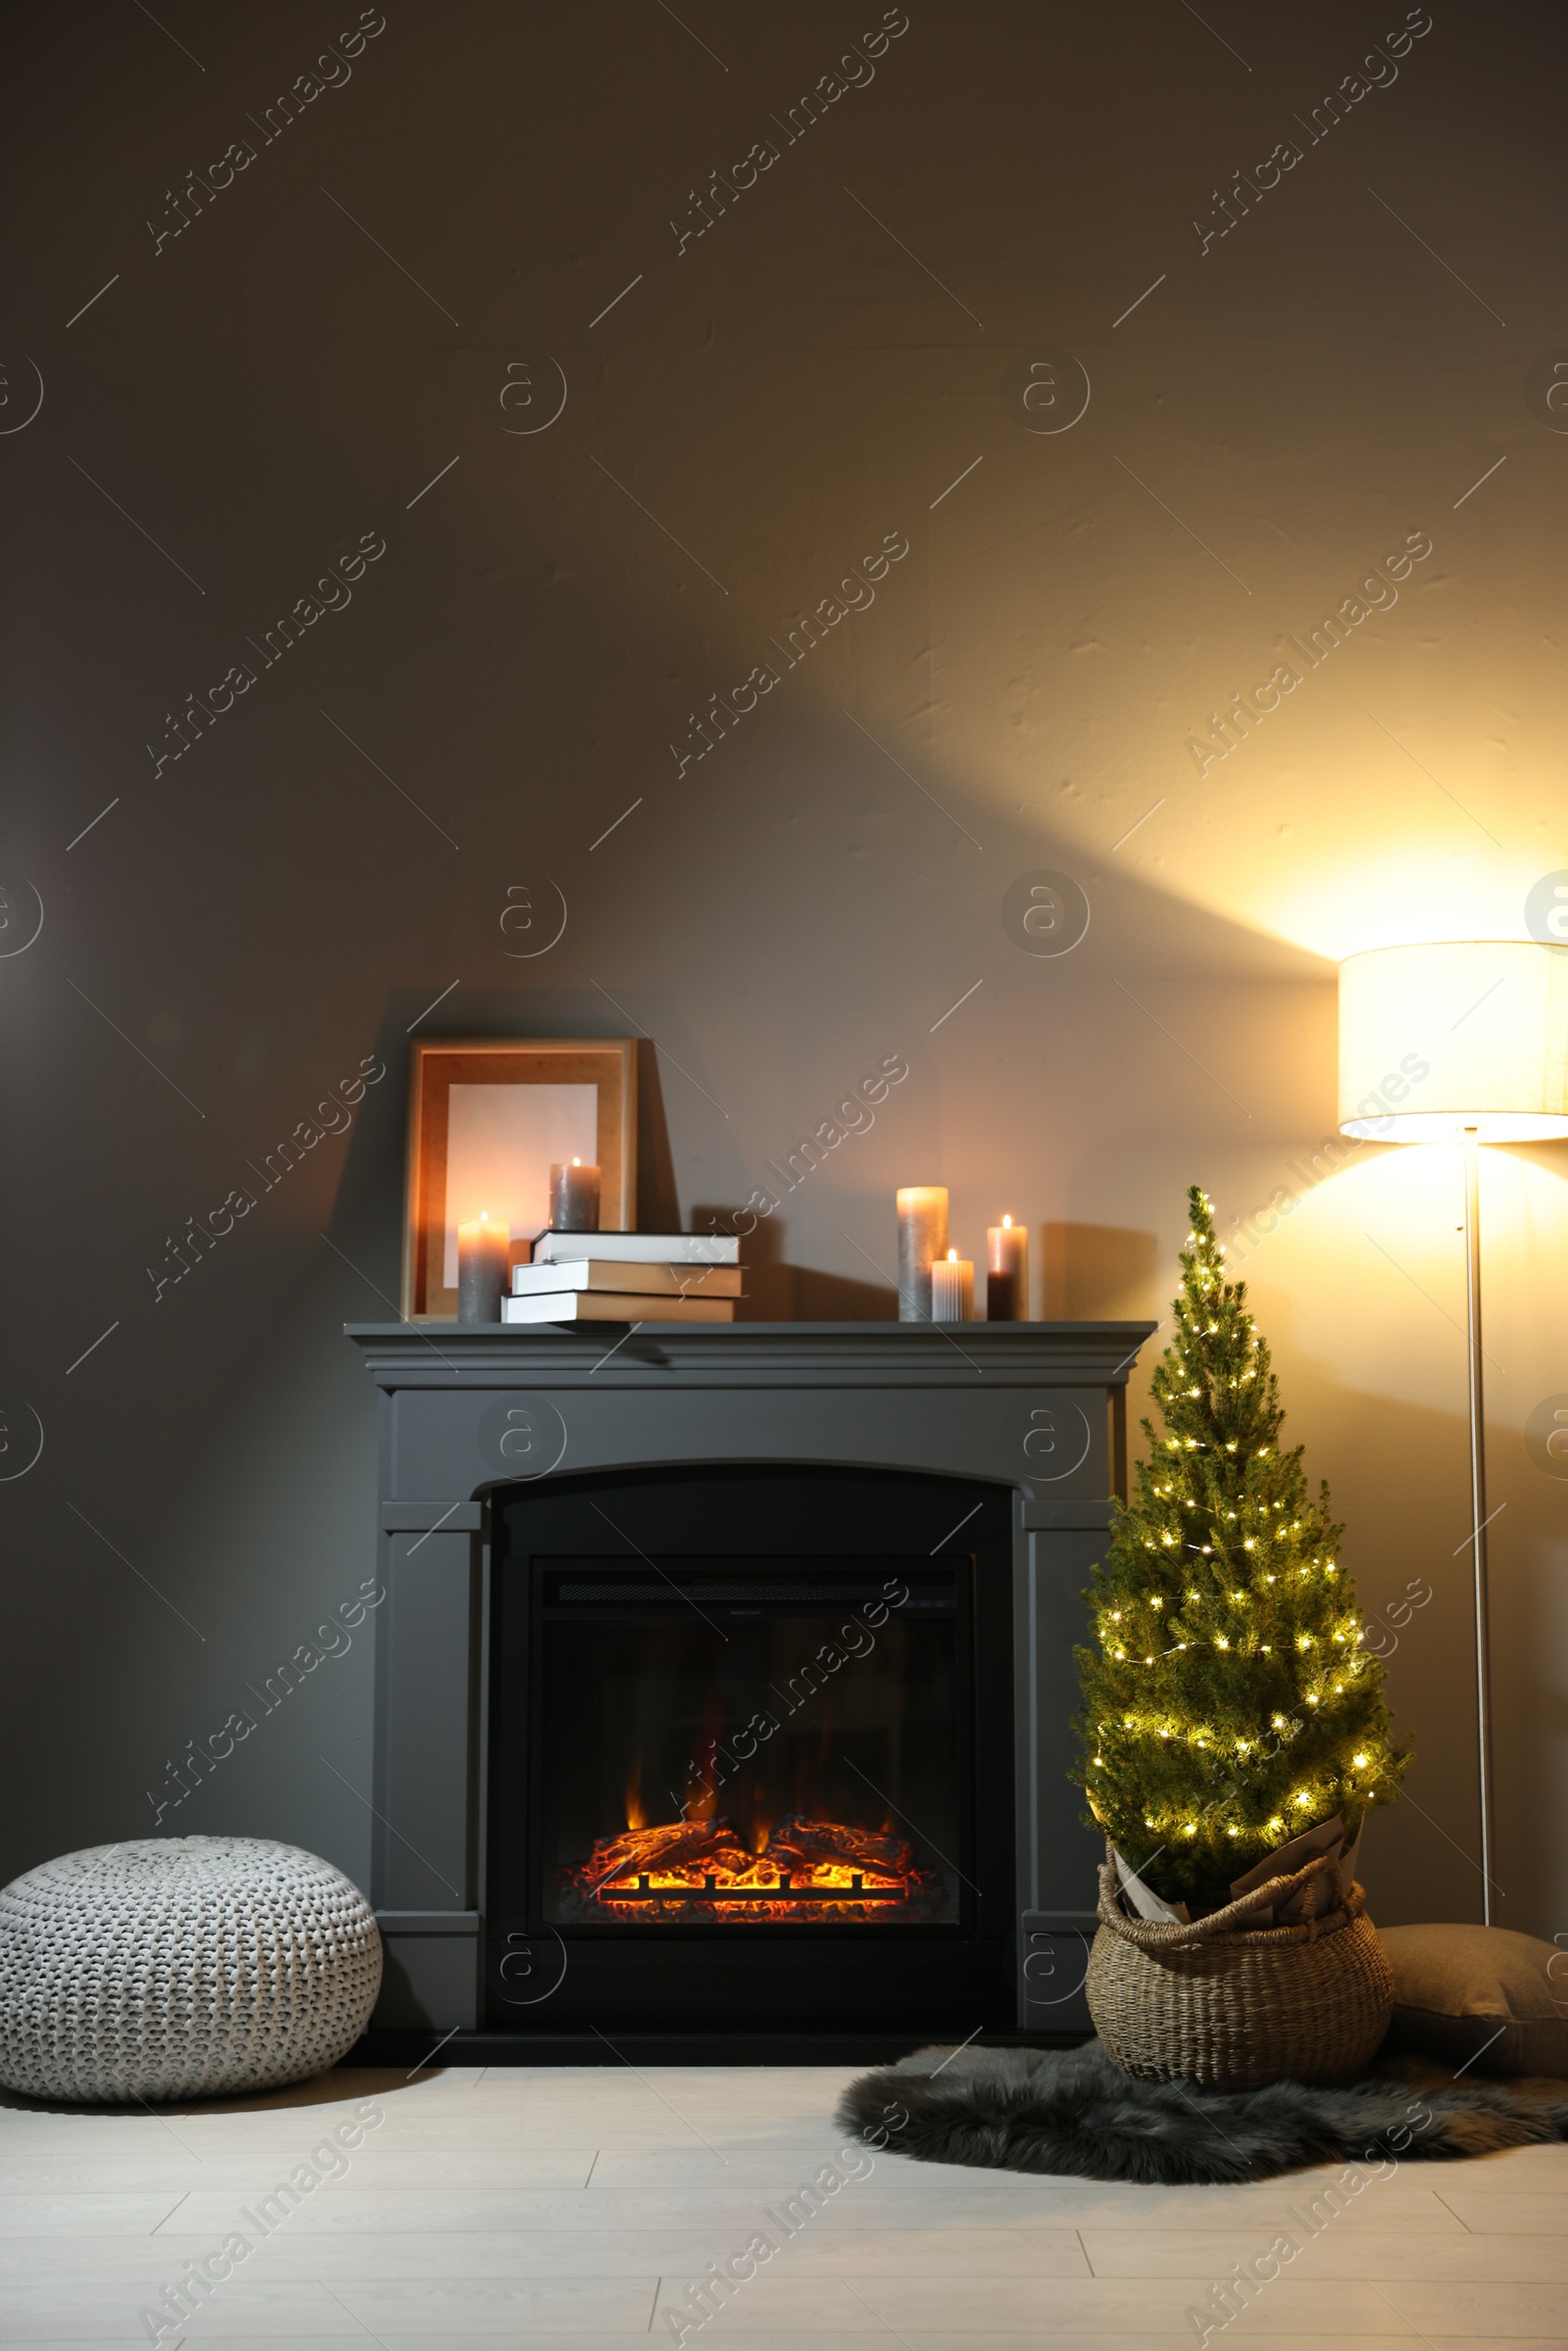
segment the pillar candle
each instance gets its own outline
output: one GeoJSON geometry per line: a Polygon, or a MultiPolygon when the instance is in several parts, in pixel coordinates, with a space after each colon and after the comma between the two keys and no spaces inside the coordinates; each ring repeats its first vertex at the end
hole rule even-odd
{"type": "Polygon", "coordinates": [[[901,1188],[896,1195],[899,1231],[898,1256],[899,1313],[901,1321],[928,1321],[932,1316],[931,1265],[947,1251],[949,1194],[944,1187],[925,1186],[901,1188]]]}
{"type": "Polygon", "coordinates": [[[973,1320],[973,1261],[959,1258],[956,1249],[950,1249],[946,1257],[934,1260],[930,1269],[932,1292],[932,1321],[939,1324],[973,1320]]]}
{"type": "Polygon", "coordinates": [[[1009,1214],[1004,1216],[1001,1226],[987,1228],[987,1318],[993,1321],[1029,1320],[1028,1243],[1027,1227],[1015,1227],[1009,1214]]]}
{"type": "Polygon", "coordinates": [[[477,1219],[459,1224],[458,1320],[462,1323],[500,1323],[502,1295],[510,1288],[510,1228],[504,1223],[492,1222],[484,1210],[477,1219]]]}
{"type": "Polygon", "coordinates": [[[575,1156],[570,1164],[552,1163],[550,1173],[550,1228],[557,1232],[596,1232],[600,1225],[601,1168],[593,1164],[585,1165],[575,1156]]]}

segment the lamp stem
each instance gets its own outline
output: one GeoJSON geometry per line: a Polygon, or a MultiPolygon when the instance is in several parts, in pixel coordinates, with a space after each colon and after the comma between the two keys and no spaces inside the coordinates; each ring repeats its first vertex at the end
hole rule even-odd
{"type": "Polygon", "coordinates": [[[1476,1631],[1477,1723],[1481,1863],[1485,1924],[1492,1924],[1492,1778],[1487,1511],[1486,1493],[1482,1316],[1479,1150],[1476,1128],[1464,1129],[1464,1143],[1470,1473],[1472,1499],[1476,1631]]]}

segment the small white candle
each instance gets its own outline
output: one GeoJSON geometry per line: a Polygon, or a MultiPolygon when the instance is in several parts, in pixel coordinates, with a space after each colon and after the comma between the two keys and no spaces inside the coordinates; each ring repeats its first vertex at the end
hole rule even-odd
{"type": "Polygon", "coordinates": [[[1001,1226],[987,1229],[987,1318],[993,1321],[1029,1319],[1028,1249],[1027,1227],[1014,1226],[1010,1215],[1004,1215],[1001,1226]]]}
{"type": "Polygon", "coordinates": [[[550,1227],[556,1232],[594,1232],[600,1228],[601,1168],[594,1164],[585,1165],[578,1156],[568,1164],[552,1163],[550,1174],[550,1227]]]}
{"type": "Polygon", "coordinates": [[[946,1258],[934,1260],[931,1267],[932,1300],[932,1319],[934,1323],[957,1323],[973,1319],[973,1261],[959,1258],[956,1249],[950,1249],[946,1258]]]}
{"type": "Polygon", "coordinates": [[[459,1225],[458,1320],[463,1323],[498,1323],[501,1318],[501,1298],[510,1286],[510,1229],[505,1223],[492,1222],[483,1210],[478,1218],[459,1225]]]}

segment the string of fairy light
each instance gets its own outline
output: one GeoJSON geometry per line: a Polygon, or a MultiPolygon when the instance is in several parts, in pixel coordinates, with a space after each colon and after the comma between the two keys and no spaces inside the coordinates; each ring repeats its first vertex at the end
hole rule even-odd
{"type": "MultiPolygon", "coordinates": [[[[1169,1524],[1153,1527],[1142,1542],[1149,1552],[1194,1554],[1207,1564],[1215,1586],[1206,1593],[1190,1584],[1182,1593],[1120,1594],[1121,1606],[1097,1608],[1096,1627],[1103,1656],[1160,1683],[1167,1660],[1197,1649],[1241,1663],[1277,1653],[1248,1620],[1258,1596],[1286,1575],[1319,1588],[1330,1605],[1341,1567],[1322,1549],[1292,1569],[1284,1555],[1268,1566],[1275,1545],[1289,1551],[1323,1523],[1320,1509],[1305,1516],[1268,1495],[1234,1495],[1238,1508],[1220,1499],[1217,1481],[1208,1497],[1178,1495],[1174,1476],[1159,1484],[1151,1477],[1143,1492],[1169,1505],[1169,1524]],[[1187,1613],[1228,1607],[1233,1621],[1203,1632],[1187,1613]]],[[[1219,1314],[1226,1314],[1251,1358],[1260,1345],[1252,1317],[1224,1298],[1223,1243],[1190,1231],[1187,1246],[1199,1253],[1184,1266],[1188,1283],[1203,1301],[1196,1320],[1188,1295],[1177,1300],[1176,1363],[1185,1382],[1156,1374],[1154,1396],[1200,1401],[1208,1393],[1221,1427],[1228,1395],[1238,1397],[1258,1376],[1255,1362],[1235,1363],[1226,1379],[1211,1370],[1206,1392],[1188,1349],[1200,1337],[1224,1339],[1219,1314]]],[[[1211,1722],[1194,1723],[1175,1712],[1175,1698],[1190,1706],[1192,1691],[1184,1689],[1166,1705],[1155,1695],[1099,1726],[1096,1743],[1121,1733],[1119,1743],[1152,1741],[1200,1750],[1218,1767],[1233,1761],[1249,1770],[1279,1753],[1283,1739],[1220,1733],[1211,1722]]],[[[1349,1609],[1324,1622],[1322,1634],[1301,1630],[1294,1640],[1297,1704],[1320,1712],[1347,1695],[1374,1661],[1360,1646],[1364,1626],[1349,1609]]],[[[1293,1811],[1306,1824],[1333,1811],[1348,1792],[1374,1793],[1388,1759],[1381,1742],[1370,1739],[1352,1751],[1348,1772],[1341,1759],[1292,1789],[1281,1808],[1260,1824],[1225,1823],[1227,1838],[1286,1832],[1293,1811]]],[[[1236,1438],[1208,1445],[1200,1438],[1169,1435],[1162,1442],[1169,1455],[1222,1454],[1248,1479],[1250,1464],[1279,1460],[1275,1447],[1257,1446],[1242,1468],[1236,1438]]],[[[1168,1838],[1197,1837],[1191,1793],[1175,1810],[1144,1814],[1145,1826],[1168,1838]]],[[[1273,1733],[1294,1737],[1302,1726],[1277,1710],[1270,1715],[1273,1733]]],[[[1091,1758],[1096,1771],[1113,1772],[1102,1751],[1091,1758]]]]}

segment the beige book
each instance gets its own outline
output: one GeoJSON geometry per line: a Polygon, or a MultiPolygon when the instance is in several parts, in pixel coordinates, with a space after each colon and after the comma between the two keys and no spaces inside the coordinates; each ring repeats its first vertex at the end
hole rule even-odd
{"type": "Polygon", "coordinates": [[[518,1297],[575,1292],[646,1293],[678,1298],[732,1298],[741,1295],[741,1267],[650,1261],[607,1260],[586,1255],[579,1258],[514,1266],[511,1289],[518,1297]]]}
{"type": "Polygon", "coordinates": [[[502,1322],[509,1324],[567,1324],[575,1322],[643,1322],[728,1323],[734,1319],[734,1301],[730,1298],[698,1297],[683,1298],[590,1291],[575,1291],[505,1298],[501,1301],[502,1322]]]}

